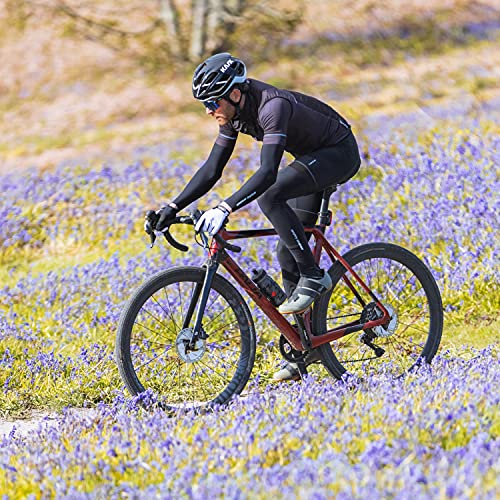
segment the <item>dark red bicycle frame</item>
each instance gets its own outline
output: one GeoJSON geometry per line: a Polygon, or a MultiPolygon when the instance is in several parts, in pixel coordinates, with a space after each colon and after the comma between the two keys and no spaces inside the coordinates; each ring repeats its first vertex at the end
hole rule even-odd
{"type": "MultiPolygon", "coordinates": [[[[319,335],[313,335],[311,323],[311,309],[304,313],[305,324],[308,336],[311,340],[312,348],[325,344],[357,331],[364,330],[388,323],[390,319],[389,313],[380,301],[346,261],[332,246],[324,236],[325,227],[321,226],[305,227],[305,231],[312,234],[315,239],[313,254],[318,264],[324,248],[333,263],[339,261],[359,284],[370,296],[383,313],[381,318],[363,323],[356,321],[340,326],[319,335]]],[[[220,255],[221,245],[213,238],[209,251],[210,258],[218,258],[219,262],[248,294],[284,336],[295,350],[300,351],[305,350],[297,330],[263,294],[255,284],[225,251],[220,255]]],[[[218,233],[224,240],[229,241],[239,239],[269,236],[273,236],[277,234],[274,229],[257,229],[230,231],[222,230],[218,233]]],[[[365,305],[348,276],[344,274],[342,278],[347,285],[360,300],[362,305],[365,305]]]]}

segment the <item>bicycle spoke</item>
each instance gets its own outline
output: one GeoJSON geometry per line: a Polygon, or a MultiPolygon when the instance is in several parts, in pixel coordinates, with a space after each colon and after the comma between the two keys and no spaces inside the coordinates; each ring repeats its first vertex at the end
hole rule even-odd
{"type": "Polygon", "coordinates": [[[396,336],[397,339],[400,344],[410,346],[416,347],[420,349],[423,347],[422,343],[417,343],[410,340],[406,337],[402,337],[396,336]]]}
{"type": "MultiPolygon", "coordinates": [[[[157,374],[158,376],[162,370],[165,370],[165,374],[164,379],[165,377],[165,380],[168,375],[170,367],[174,364],[176,360],[172,359],[164,366],[160,366],[155,369],[144,381],[146,383],[147,383],[156,378],[157,374]]],[[[155,387],[161,387],[163,386],[161,384],[158,386],[158,384],[154,384],[155,387]]]]}
{"type": "MultiPolygon", "coordinates": [[[[207,351],[207,354],[213,358],[214,357],[219,360],[223,362],[221,363],[226,363],[230,366],[236,369],[237,369],[237,365],[231,363],[215,354],[213,351],[207,351]]],[[[224,364],[223,367],[225,367],[224,364]]]]}
{"type": "Polygon", "coordinates": [[[427,331],[421,328],[419,328],[412,324],[409,325],[401,322],[398,324],[405,326],[406,328],[402,332],[398,332],[398,335],[400,335],[405,332],[408,328],[411,328],[417,330],[422,333],[427,334],[427,331]]]}
{"type": "Polygon", "coordinates": [[[194,368],[195,369],[200,385],[201,389],[204,394],[205,400],[209,400],[210,399],[206,392],[204,388],[203,383],[200,376],[199,376],[197,368],[195,363],[194,368]]]}
{"type": "Polygon", "coordinates": [[[197,394],[196,385],[194,382],[195,376],[193,376],[194,368],[194,363],[186,364],[186,369],[187,373],[186,382],[184,388],[187,395],[188,399],[190,399],[192,404],[191,407],[194,407],[201,402],[196,400],[197,394]]]}
{"type": "Polygon", "coordinates": [[[154,344],[163,348],[173,348],[171,347],[175,344],[172,343],[168,343],[168,344],[152,340],[146,337],[142,343],[154,344]]]}
{"type": "Polygon", "coordinates": [[[233,346],[230,345],[224,346],[210,344],[210,348],[211,347],[220,351],[224,350],[224,351],[230,348],[233,350],[231,351],[237,352],[237,348],[233,346]]]}
{"type": "Polygon", "coordinates": [[[154,295],[152,295],[151,298],[163,311],[165,314],[166,315],[168,316],[168,314],[167,312],[162,305],[154,295]]]}
{"type": "MultiPolygon", "coordinates": [[[[401,273],[402,270],[406,268],[405,267],[404,265],[400,263],[400,265],[399,269],[394,277],[390,283],[389,282],[387,286],[388,288],[392,287],[392,286],[401,273]]],[[[387,296],[386,299],[387,301],[387,296]]]]}
{"type": "Polygon", "coordinates": [[[183,310],[184,310],[182,297],[180,291],[180,283],[177,283],[177,293],[179,298],[180,310],[180,319],[182,319],[183,315],[183,310]]]}
{"type": "MultiPolygon", "coordinates": [[[[144,382],[149,382],[154,376],[158,374],[160,370],[165,368],[171,364],[177,359],[175,358],[172,359],[168,361],[167,361],[166,365],[162,366],[156,368],[151,375],[144,380],[144,382]]],[[[138,368],[135,370],[137,371],[140,369],[138,368]]],[[[152,361],[154,360],[150,360],[150,362],[152,361]]],[[[148,363],[145,364],[149,364],[149,361],[148,363]]]]}
{"type": "Polygon", "coordinates": [[[201,359],[198,361],[209,369],[214,373],[216,374],[226,382],[230,381],[227,379],[216,370],[205,363],[201,359]]]}
{"type": "Polygon", "coordinates": [[[407,298],[405,302],[401,302],[400,298],[399,298],[401,295],[402,289],[406,287],[406,285],[413,276],[411,276],[407,281],[403,287],[396,293],[392,292],[393,294],[393,298],[399,302],[401,304],[399,305],[404,305],[407,301],[418,293],[422,288],[422,287],[417,290],[407,298]]]}
{"type": "Polygon", "coordinates": [[[222,341],[226,342],[230,340],[236,339],[240,339],[241,341],[241,335],[237,335],[230,337],[222,339],[224,340],[222,341]]]}
{"type": "MultiPolygon", "coordinates": [[[[357,349],[352,353],[348,355],[351,357],[351,358],[357,355],[357,354],[361,349],[361,343],[359,343],[355,349],[357,349]]],[[[354,345],[351,342],[350,345],[343,348],[346,349],[350,349],[348,348],[354,345]]],[[[350,361],[345,361],[348,362],[350,361]]]]}
{"type": "Polygon", "coordinates": [[[400,374],[402,374],[405,370],[403,360],[400,354],[396,348],[393,341],[392,337],[389,337],[388,339],[393,351],[396,355],[399,361],[398,362],[401,368],[401,370],[400,374]]]}
{"type": "Polygon", "coordinates": [[[151,331],[149,332],[154,333],[163,338],[168,339],[168,337],[166,337],[159,332],[155,330],[153,330],[142,324],[137,322],[133,323],[137,325],[140,327],[145,329],[146,330],[151,331]]]}
{"type": "Polygon", "coordinates": [[[362,363],[368,361],[381,359],[375,356],[370,356],[372,357],[364,357],[360,359],[349,359],[344,361],[344,365],[345,364],[362,363]]]}
{"type": "Polygon", "coordinates": [[[380,288],[380,262],[381,261],[377,260],[377,289],[379,292],[380,288]]]}
{"type": "MultiPolygon", "coordinates": [[[[146,355],[151,350],[146,350],[142,349],[138,346],[135,346],[134,352],[139,352],[137,353],[146,355]]],[[[172,349],[171,348],[169,349],[165,349],[166,352],[168,352],[172,349]]],[[[164,347],[163,345],[162,347],[164,347]]],[[[132,347],[131,348],[132,350],[132,347]]]]}
{"type": "Polygon", "coordinates": [[[212,297],[211,301],[209,305],[207,300],[207,305],[205,309],[208,310],[212,310],[215,304],[220,298],[220,296],[216,294],[213,294],[213,299],[212,297]]]}
{"type": "MultiPolygon", "coordinates": [[[[389,371],[398,376],[413,366],[416,357],[421,355],[428,346],[428,339],[436,333],[431,330],[432,318],[441,315],[439,293],[436,294],[424,264],[408,252],[394,245],[375,244],[350,253],[352,269],[370,289],[394,318],[396,330],[381,331],[382,326],[347,336],[329,343],[338,363],[329,364],[330,371],[340,377],[343,373],[338,366],[344,365],[362,377],[365,371],[377,370],[387,365],[389,371]],[[383,348],[386,352],[378,358],[373,349],[360,339],[365,335],[376,346],[383,348]]],[[[363,313],[368,320],[376,319],[377,312],[373,305],[373,299],[367,297],[367,292],[361,289],[350,276],[349,280],[355,287],[356,293],[348,286],[342,276],[337,275],[334,291],[321,306],[327,314],[323,313],[327,331],[346,328],[356,315],[360,318],[363,313]],[[358,293],[365,304],[360,303],[358,293]]],[[[318,328],[322,331],[321,322],[318,328]]]]}
{"type": "Polygon", "coordinates": [[[181,393],[181,377],[184,365],[186,364],[182,362],[180,362],[178,374],[178,392],[179,396],[181,393]]]}
{"type": "MultiPolygon", "coordinates": [[[[357,313],[348,314],[340,316],[331,317],[327,317],[327,322],[330,321],[335,321],[335,322],[341,319],[354,316],[359,317],[361,313],[361,311],[357,313]]],[[[330,329],[329,327],[328,329],[330,329]]]]}
{"type": "MultiPolygon", "coordinates": [[[[160,387],[164,387],[167,379],[169,375],[171,375],[172,374],[168,371],[166,371],[164,376],[161,382],[160,387]]],[[[177,367],[178,367],[180,360],[179,358],[175,358],[174,362],[175,361],[177,365],[177,367]]],[[[174,380],[175,378],[175,373],[174,375],[174,380]]]]}
{"type": "Polygon", "coordinates": [[[208,325],[212,324],[215,320],[221,316],[226,310],[230,308],[230,305],[228,305],[225,309],[221,311],[218,315],[211,319],[208,325]]]}
{"type": "Polygon", "coordinates": [[[379,262],[378,260],[373,262],[370,260],[370,264],[368,267],[368,271],[367,278],[365,282],[366,285],[370,288],[372,288],[372,283],[373,283],[380,280],[379,269],[379,262]]]}
{"type": "Polygon", "coordinates": [[[150,316],[160,324],[160,325],[166,327],[164,328],[170,331],[168,327],[164,324],[155,316],[145,308],[144,308],[140,310],[143,310],[150,316]]]}
{"type": "Polygon", "coordinates": [[[174,324],[175,330],[177,333],[179,330],[179,328],[173,316],[172,309],[168,295],[166,287],[163,287],[164,292],[170,314],[170,318],[173,324],[174,324]]]}
{"type": "MultiPolygon", "coordinates": [[[[410,309],[406,310],[406,309],[401,313],[399,315],[400,318],[407,316],[413,316],[411,313],[416,310],[422,310],[422,308],[420,304],[418,304],[416,305],[410,309]]],[[[423,311],[423,314],[427,314],[427,311],[423,311]]],[[[398,308],[399,310],[401,309],[399,308],[398,308]]]]}
{"type": "Polygon", "coordinates": [[[216,274],[210,288],[202,320],[203,332],[209,335],[206,340],[198,339],[191,345],[195,317],[206,273],[201,268],[187,267],[169,270],[154,276],[140,289],[132,299],[120,327],[117,344],[124,361],[118,360],[128,387],[136,394],[146,390],[151,390],[157,393],[165,408],[179,409],[227,401],[234,392],[242,389],[250,374],[250,367],[238,361],[243,358],[252,361],[255,354],[255,333],[252,320],[246,321],[249,313],[243,298],[226,279],[216,274]],[[128,376],[125,363],[132,365],[133,371],[128,376]]]}
{"type": "Polygon", "coordinates": [[[217,328],[217,330],[213,330],[214,333],[218,332],[225,329],[226,328],[236,324],[238,324],[238,320],[236,319],[232,321],[223,325],[217,328]]]}
{"type": "Polygon", "coordinates": [[[148,361],[143,363],[135,368],[136,372],[137,371],[143,367],[146,366],[153,361],[154,361],[165,355],[169,351],[165,351],[155,356],[148,361]]]}
{"type": "Polygon", "coordinates": [[[423,316],[423,314],[420,316],[415,318],[413,322],[409,325],[405,325],[405,328],[401,331],[397,332],[401,335],[402,334],[415,323],[423,316]]]}

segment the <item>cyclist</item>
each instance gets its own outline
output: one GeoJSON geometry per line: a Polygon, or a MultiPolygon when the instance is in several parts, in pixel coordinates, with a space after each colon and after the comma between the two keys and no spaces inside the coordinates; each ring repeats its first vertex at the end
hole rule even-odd
{"type": "MultiPolygon", "coordinates": [[[[279,307],[281,314],[298,314],[308,309],[317,297],[329,290],[332,285],[331,277],[315,263],[303,225],[315,225],[317,218],[323,190],[332,185],[344,183],[357,173],[360,165],[359,150],[350,126],[344,118],[328,105],[315,98],[298,92],[280,89],[266,83],[248,78],[244,62],[228,53],[221,53],[210,57],[196,68],[192,82],[193,96],[204,104],[207,114],[219,123],[219,132],[208,158],[177,197],[159,210],[158,230],[166,229],[178,212],[208,192],[221,177],[223,170],[233,151],[239,133],[248,134],[262,143],[259,168],[234,194],[203,214],[196,226],[196,231],[203,230],[214,236],[232,213],[255,199],[280,236],[277,252],[288,300],[279,307]],[[278,169],[284,151],[290,152],[295,159],[286,168],[278,169]]],[[[298,370],[295,364],[289,364],[273,377],[278,380],[298,378],[298,370]]],[[[305,364],[315,360],[311,355],[305,364]]]]}

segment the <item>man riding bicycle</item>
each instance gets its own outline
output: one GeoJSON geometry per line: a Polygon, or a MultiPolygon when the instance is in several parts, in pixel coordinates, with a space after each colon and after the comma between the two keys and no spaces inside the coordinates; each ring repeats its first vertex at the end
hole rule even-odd
{"type": "MultiPolygon", "coordinates": [[[[216,119],[219,125],[219,133],[208,158],[177,197],[159,210],[159,218],[155,229],[160,231],[168,227],[178,212],[208,192],[221,177],[224,168],[232,154],[239,132],[249,135],[262,142],[260,166],[238,191],[215,207],[204,213],[196,225],[196,230],[216,234],[226,222],[230,214],[255,200],[280,236],[277,252],[288,300],[279,307],[281,314],[298,314],[307,310],[318,297],[333,286],[328,274],[317,265],[311,252],[303,225],[314,225],[317,219],[323,190],[329,186],[344,183],[356,174],[360,165],[360,158],[357,144],[348,122],[331,107],[315,98],[298,92],[280,89],[260,81],[248,78],[245,63],[227,53],[221,53],[210,57],[195,69],[192,85],[193,96],[205,105],[206,113],[216,119]],[[295,160],[282,170],[278,169],[284,151],[291,153],[295,160]]],[[[298,378],[297,365],[289,364],[274,376],[276,380],[298,378]]],[[[315,361],[311,355],[305,364],[315,361]]]]}

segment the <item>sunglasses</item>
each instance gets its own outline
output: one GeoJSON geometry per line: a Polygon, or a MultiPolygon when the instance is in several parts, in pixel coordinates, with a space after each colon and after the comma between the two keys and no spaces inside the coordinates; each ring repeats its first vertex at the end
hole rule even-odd
{"type": "Polygon", "coordinates": [[[221,97],[216,100],[204,101],[203,103],[205,107],[211,111],[215,112],[220,106],[219,101],[223,98],[221,97]]]}

